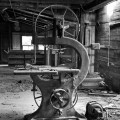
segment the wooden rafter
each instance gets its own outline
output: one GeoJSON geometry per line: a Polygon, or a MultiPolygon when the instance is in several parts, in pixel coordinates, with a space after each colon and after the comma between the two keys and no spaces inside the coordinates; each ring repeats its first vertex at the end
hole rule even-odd
{"type": "MultiPolygon", "coordinates": [[[[11,4],[13,8],[17,8],[24,9],[29,8],[38,9],[42,8],[42,9],[52,4],[61,4],[69,6],[69,5],[72,6],[74,5],[75,6],[79,7],[81,3],[82,4],[86,4],[85,3],[86,0],[4,0],[0,0],[1,1],[0,4],[0,11],[5,8],[11,7],[11,4]]],[[[86,1],[90,1],[88,0],[86,1]]]]}
{"type": "Polygon", "coordinates": [[[104,6],[113,1],[116,1],[114,0],[94,0],[94,1],[84,6],[83,8],[88,11],[93,11],[98,9],[104,6]]]}
{"type": "MultiPolygon", "coordinates": [[[[17,2],[30,3],[41,3],[45,4],[46,3],[51,4],[52,2],[52,4],[56,3],[67,4],[81,4],[85,3],[85,0],[21,0],[23,1],[19,0],[11,0],[11,2],[17,2]]],[[[9,2],[9,0],[1,0],[1,2],[9,2]]],[[[89,2],[89,1],[88,0],[88,2],[89,2]]]]}

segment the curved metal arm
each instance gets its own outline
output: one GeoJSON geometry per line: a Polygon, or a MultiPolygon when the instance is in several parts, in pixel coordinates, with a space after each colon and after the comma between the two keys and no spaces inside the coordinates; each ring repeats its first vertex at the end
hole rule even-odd
{"type": "Polygon", "coordinates": [[[56,38],[56,44],[61,45],[67,45],[72,47],[77,51],[80,56],[81,56],[82,60],[80,71],[78,74],[78,76],[79,77],[75,78],[75,80],[74,84],[76,88],[82,83],[86,76],[88,72],[89,66],[89,59],[88,54],[85,48],[81,43],[74,39],[66,37],[62,38],[56,38]]]}

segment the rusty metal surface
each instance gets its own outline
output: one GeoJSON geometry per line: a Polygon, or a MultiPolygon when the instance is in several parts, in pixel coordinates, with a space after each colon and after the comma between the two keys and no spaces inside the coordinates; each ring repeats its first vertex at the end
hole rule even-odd
{"type": "MultiPolygon", "coordinates": [[[[82,116],[77,112],[75,110],[73,106],[72,95],[74,91],[73,81],[74,79],[72,78],[67,81],[61,81],[60,79],[56,80],[45,81],[41,79],[40,79],[39,75],[36,75],[32,74],[30,75],[35,84],[36,84],[41,91],[42,95],[42,99],[41,104],[39,107],[34,113],[26,115],[24,118],[24,120],[31,120],[33,118],[36,120],[40,120],[44,118],[47,119],[51,120],[60,119],[62,120],[70,118],[74,116],[75,119],[84,117],[82,116]],[[69,97],[69,101],[67,105],[67,106],[61,108],[61,105],[59,110],[59,106],[58,105],[58,109],[54,108],[50,101],[51,97],[51,96],[54,92],[54,90],[60,90],[58,89],[66,91],[66,93],[67,93],[69,97]],[[60,112],[61,110],[61,114],[60,112]]],[[[53,103],[58,104],[62,104],[63,100],[61,103],[57,103],[56,98],[54,101],[53,99],[53,103]]],[[[61,97],[64,97],[64,94],[59,98],[62,99],[61,97]]]]}
{"type": "MultiPolygon", "coordinates": [[[[49,119],[51,118],[43,118],[37,119],[38,120],[88,120],[86,119],[81,119],[83,118],[78,119],[77,117],[72,116],[70,117],[65,117],[55,118],[49,119]]],[[[34,119],[32,120],[36,120],[36,119],[34,119]]]]}
{"type": "Polygon", "coordinates": [[[14,71],[14,74],[19,75],[25,75],[36,74],[40,74],[38,75],[43,74],[56,74],[64,72],[68,72],[68,73],[72,72],[73,73],[77,73],[81,71],[78,69],[72,69],[60,67],[52,67],[48,68],[44,67],[46,68],[40,68],[38,65],[37,70],[36,70],[33,65],[33,68],[29,69],[22,69],[24,70],[19,69],[14,71]]]}
{"type": "Polygon", "coordinates": [[[59,119],[64,120],[70,118],[74,116],[76,119],[80,119],[82,118],[86,119],[86,118],[77,112],[74,108],[74,104],[72,98],[72,96],[75,90],[81,84],[85,78],[87,74],[89,66],[89,60],[88,55],[84,47],[84,46],[74,39],[66,38],[60,38],[62,39],[57,39],[56,44],[61,45],[66,45],[66,44],[74,48],[82,58],[81,67],[78,69],[71,69],[64,67],[49,67],[51,66],[45,67],[38,67],[30,65],[28,66],[26,70],[15,70],[14,73],[17,74],[30,74],[34,84],[39,88],[42,94],[42,99],[41,104],[35,112],[31,114],[25,115],[24,120],[32,120],[33,118],[36,120],[42,120],[43,118],[51,120],[59,119]],[[53,79],[53,75],[55,74],[59,76],[59,78],[57,79],[53,79]],[[46,78],[41,78],[45,75],[47,75],[47,77],[49,73],[51,75],[49,76],[46,81],[46,78]],[[70,77],[68,78],[67,79],[66,74],[69,74],[70,77]],[[66,94],[67,96],[67,102],[66,99],[66,94]],[[62,90],[62,94],[61,92],[62,90]],[[52,99],[51,97],[52,95],[52,99]],[[52,100],[52,104],[51,102],[52,100]]]}
{"type": "MultiPolygon", "coordinates": [[[[66,45],[72,47],[76,52],[81,59],[81,65],[78,69],[74,69],[65,67],[53,67],[47,66],[49,67],[43,66],[45,67],[30,65],[31,64],[26,65],[26,68],[22,70],[20,69],[14,71],[15,74],[23,75],[24,74],[29,74],[31,78],[33,81],[34,86],[37,86],[41,92],[42,96],[41,104],[35,112],[31,114],[25,115],[24,120],[33,120],[33,119],[37,120],[41,120],[45,118],[45,119],[49,120],[62,119],[60,120],[71,119],[82,119],[82,118],[86,119],[84,115],[82,115],[75,110],[74,107],[77,102],[78,98],[77,92],[76,92],[79,85],[82,83],[86,76],[88,72],[89,66],[89,59],[88,54],[84,46],[79,42],[75,39],[69,37],[65,37],[64,34],[61,36],[57,36],[57,34],[52,35],[55,36],[52,38],[56,40],[55,41],[53,45],[66,45]],[[72,97],[74,93],[75,95],[74,101],[72,97]]],[[[70,10],[70,13],[73,13],[74,17],[76,17],[75,13],[70,9],[69,8],[65,7],[64,15],[68,9],[69,10],[70,10]]],[[[40,13],[37,18],[41,15],[42,12],[48,8],[52,8],[52,14],[53,12],[52,6],[48,6],[47,8],[43,9],[40,13]]],[[[57,6],[59,5],[53,7],[58,7],[62,8],[65,6],[57,6]]],[[[56,31],[54,30],[52,31],[56,33],[56,31]]],[[[36,24],[37,22],[38,18],[37,20],[36,18],[36,24]]],[[[35,29],[37,26],[37,24],[34,25],[36,26],[35,29]]]]}
{"type": "Polygon", "coordinates": [[[57,38],[56,43],[57,44],[64,45],[68,45],[72,47],[77,51],[80,56],[81,56],[82,60],[81,69],[80,67],[81,72],[78,73],[78,78],[76,78],[75,83],[76,85],[75,86],[77,87],[82,83],[86,76],[88,72],[89,66],[89,59],[88,54],[85,48],[81,43],[74,39],[66,37],[62,38],[57,38]]]}

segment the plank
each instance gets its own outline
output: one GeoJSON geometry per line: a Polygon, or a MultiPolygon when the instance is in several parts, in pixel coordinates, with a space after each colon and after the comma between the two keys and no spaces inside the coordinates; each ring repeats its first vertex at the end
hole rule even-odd
{"type": "Polygon", "coordinates": [[[76,72],[80,72],[80,70],[78,69],[70,69],[63,67],[54,67],[42,68],[36,67],[35,69],[35,67],[32,69],[24,69],[26,70],[22,69],[24,70],[18,69],[19,70],[14,70],[14,74],[17,75],[24,75],[37,74],[56,74],[64,72],[71,73],[76,72]]]}

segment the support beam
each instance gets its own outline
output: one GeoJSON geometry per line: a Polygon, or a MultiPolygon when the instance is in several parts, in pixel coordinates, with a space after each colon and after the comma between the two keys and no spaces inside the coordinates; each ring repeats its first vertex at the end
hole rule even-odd
{"type": "Polygon", "coordinates": [[[84,6],[83,5],[84,10],[89,11],[94,11],[102,7],[103,7],[109,3],[113,1],[116,1],[114,0],[94,0],[94,1],[84,6]]]}
{"type": "Polygon", "coordinates": [[[92,1],[94,0],[87,1],[89,2],[86,3],[85,1],[87,0],[21,0],[23,1],[19,0],[11,0],[11,4],[9,0],[0,0],[0,11],[5,8],[11,7],[16,8],[24,9],[29,8],[37,9],[38,8],[42,8],[42,9],[52,4],[61,4],[69,6],[72,5],[73,6],[74,5],[76,9],[76,5],[78,8],[80,4],[87,4],[91,2],[92,1]]]}
{"type": "MultiPolygon", "coordinates": [[[[46,4],[50,4],[53,3],[51,4],[55,3],[66,4],[81,4],[85,3],[85,0],[21,0],[23,1],[17,0],[12,0],[12,3],[16,2],[19,3],[39,3],[46,4]]],[[[7,0],[1,0],[1,2],[10,2],[7,0]]]]}

